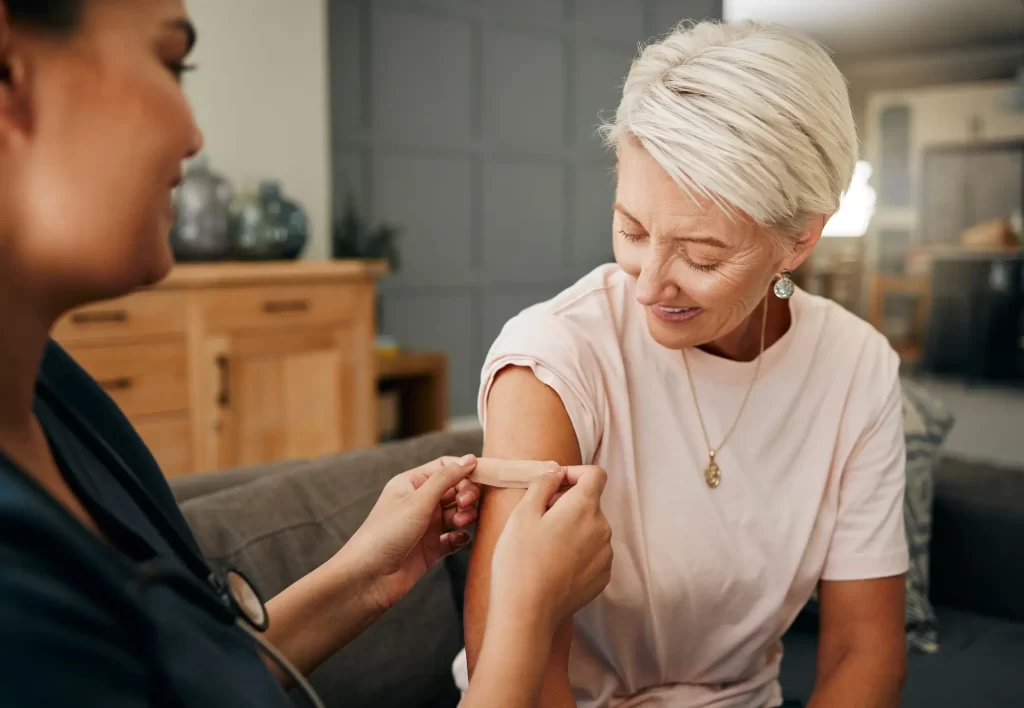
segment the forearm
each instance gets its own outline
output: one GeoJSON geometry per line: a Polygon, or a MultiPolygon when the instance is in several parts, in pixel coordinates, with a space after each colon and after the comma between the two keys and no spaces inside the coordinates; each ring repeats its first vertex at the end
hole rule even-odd
{"type": "Polygon", "coordinates": [[[883,651],[875,651],[866,648],[847,650],[836,660],[819,672],[818,680],[807,708],[899,708],[905,669],[905,655],[893,656],[883,651]]]}
{"type": "MultiPolygon", "coordinates": [[[[495,494],[485,494],[482,505],[485,510],[477,530],[477,541],[471,561],[467,582],[465,616],[467,660],[471,687],[486,692],[479,695],[498,695],[504,684],[501,677],[495,679],[486,672],[485,663],[495,661],[497,651],[504,651],[505,642],[522,641],[519,637],[528,623],[534,625],[545,614],[542,607],[493,607],[490,603],[490,570],[494,546],[508,515],[521,496],[518,490],[503,490],[495,494]],[[491,689],[490,684],[496,680],[498,687],[491,689]]],[[[550,625],[541,624],[545,649],[540,654],[544,659],[536,686],[521,679],[514,681],[518,690],[529,687],[533,699],[528,705],[544,708],[576,708],[568,676],[568,658],[572,640],[573,622],[570,617],[553,633],[550,625]]],[[[490,705],[506,705],[502,700],[490,705]]],[[[515,677],[515,671],[510,670],[508,676],[515,677]]],[[[482,706],[487,702],[467,705],[482,706]]]]}
{"type": "MultiPolygon", "coordinates": [[[[287,588],[266,604],[270,619],[266,637],[303,675],[307,675],[328,658],[356,637],[382,615],[384,609],[373,600],[368,590],[370,583],[358,564],[339,555],[287,588]]],[[[291,680],[282,674],[275,665],[271,667],[286,686],[291,680]]]]}
{"type": "Polygon", "coordinates": [[[522,618],[506,619],[489,626],[481,649],[478,655],[469,690],[461,704],[462,708],[487,708],[498,705],[509,708],[531,708],[537,706],[551,651],[551,633],[530,623],[525,623],[522,618]]]}

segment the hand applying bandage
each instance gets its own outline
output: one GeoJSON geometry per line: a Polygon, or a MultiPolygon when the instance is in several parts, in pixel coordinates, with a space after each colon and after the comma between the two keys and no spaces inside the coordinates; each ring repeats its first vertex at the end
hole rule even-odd
{"type": "Polygon", "coordinates": [[[529,488],[531,484],[551,473],[562,469],[557,463],[528,460],[509,460],[490,458],[478,458],[476,467],[470,476],[470,480],[476,484],[502,488],[529,488]]]}

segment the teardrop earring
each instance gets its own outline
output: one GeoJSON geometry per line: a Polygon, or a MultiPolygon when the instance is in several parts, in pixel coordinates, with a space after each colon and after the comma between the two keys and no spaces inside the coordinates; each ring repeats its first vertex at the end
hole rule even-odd
{"type": "Polygon", "coordinates": [[[779,279],[775,283],[773,289],[775,295],[780,299],[788,299],[794,294],[795,286],[791,278],[792,273],[787,270],[783,270],[780,275],[779,279]]]}

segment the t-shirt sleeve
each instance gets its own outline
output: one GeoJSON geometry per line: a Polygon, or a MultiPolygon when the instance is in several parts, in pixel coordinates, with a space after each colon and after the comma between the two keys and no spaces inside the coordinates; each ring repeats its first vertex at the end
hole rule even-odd
{"type": "Polygon", "coordinates": [[[85,590],[63,581],[39,557],[18,550],[17,543],[0,540],[0,642],[0,704],[14,706],[97,708],[141,708],[151,704],[151,686],[146,666],[125,637],[126,631],[109,609],[85,590]]]}
{"type": "Polygon", "coordinates": [[[838,516],[821,580],[855,580],[888,577],[906,573],[909,564],[904,522],[905,467],[906,459],[903,423],[903,400],[897,365],[885,367],[896,370],[885,377],[887,392],[878,414],[860,437],[843,471],[839,493],[838,516]]]}
{"type": "Polygon", "coordinates": [[[528,310],[508,322],[488,353],[482,371],[478,402],[478,416],[485,429],[487,400],[495,377],[506,366],[520,366],[530,368],[538,379],[558,394],[574,427],[583,464],[592,464],[602,435],[603,417],[598,413],[604,409],[604,391],[598,359],[585,337],[571,321],[546,313],[532,312],[528,310]]]}

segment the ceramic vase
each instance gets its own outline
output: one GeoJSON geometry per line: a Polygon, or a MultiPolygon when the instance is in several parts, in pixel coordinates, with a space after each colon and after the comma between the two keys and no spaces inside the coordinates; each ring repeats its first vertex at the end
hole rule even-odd
{"type": "Polygon", "coordinates": [[[178,261],[214,261],[223,260],[230,257],[233,249],[231,230],[231,205],[234,194],[230,183],[223,177],[210,170],[207,156],[201,154],[190,162],[180,185],[175,189],[172,199],[176,219],[170,233],[171,248],[178,261]]]}
{"type": "Polygon", "coordinates": [[[304,211],[298,204],[285,198],[279,180],[266,180],[261,182],[256,193],[239,197],[232,207],[234,227],[234,252],[236,257],[249,260],[294,259],[300,255],[308,240],[308,220],[304,211]]]}

